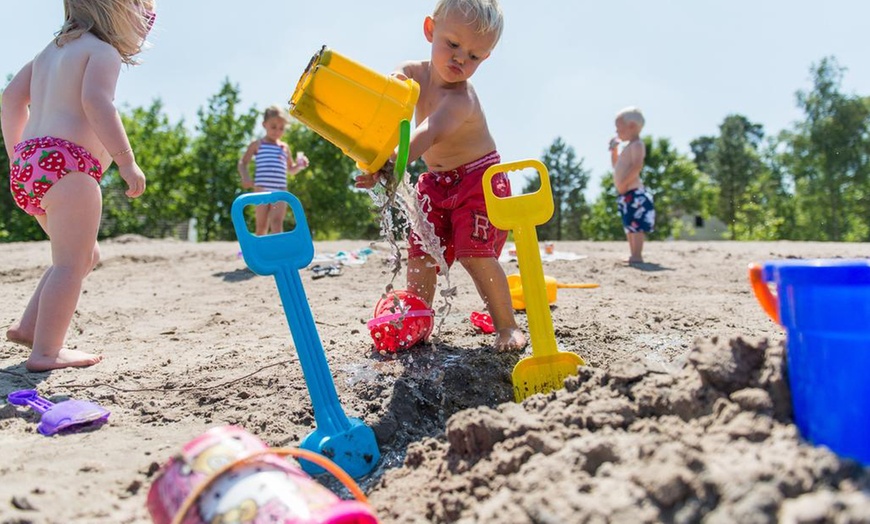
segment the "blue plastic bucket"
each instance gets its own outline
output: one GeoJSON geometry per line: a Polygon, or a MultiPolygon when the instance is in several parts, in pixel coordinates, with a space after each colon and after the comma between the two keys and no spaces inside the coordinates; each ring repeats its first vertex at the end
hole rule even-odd
{"type": "Polygon", "coordinates": [[[766,312],[787,330],[787,369],[795,422],[803,437],[813,444],[826,446],[839,455],[870,465],[870,348],[870,259],[810,259],[767,262],[761,265],[750,264],[750,280],[757,298],[766,312]],[[768,284],[775,284],[775,294],[770,291],[768,284]]]}

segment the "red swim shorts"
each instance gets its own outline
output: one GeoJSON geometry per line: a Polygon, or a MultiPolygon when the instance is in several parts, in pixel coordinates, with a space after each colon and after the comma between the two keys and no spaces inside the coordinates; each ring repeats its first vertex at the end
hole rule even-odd
{"type": "MultiPolygon", "coordinates": [[[[494,151],[479,159],[449,171],[423,173],[417,183],[417,197],[443,248],[445,260],[449,267],[457,258],[478,257],[498,258],[509,233],[493,226],[488,218],[482,184],[482,177],[487,168],[500,162],[500,155],[494,151]]],[[[505,173],[499,173],[492,178],[493,195],[506,197],[511,195],[509,179],[505,173]]],[[[410,237],[409,258],[425,257],[418,234],[412,231],[410,237]]]]}

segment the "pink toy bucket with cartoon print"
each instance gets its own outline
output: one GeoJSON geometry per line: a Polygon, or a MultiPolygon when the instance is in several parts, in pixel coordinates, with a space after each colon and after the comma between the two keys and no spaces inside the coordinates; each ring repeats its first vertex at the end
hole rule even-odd
{"type": "Polygon", "coordinates": [[[347,474],[326,458],[310,451],[294,449],[271,449],[260,440],[239,427],[227,426],[213,428],[185,445],[180,454],[170,459],[160,470],[148,493],[147,506],[154,524],[206,524],[238,522],[252,523],[317,524],[377,524],[377,520],[359,488],[347,474]],[[291,455],[314,462],[335,475],[357,497],[358,501],[343,501],[281,455],[291,455]]]}

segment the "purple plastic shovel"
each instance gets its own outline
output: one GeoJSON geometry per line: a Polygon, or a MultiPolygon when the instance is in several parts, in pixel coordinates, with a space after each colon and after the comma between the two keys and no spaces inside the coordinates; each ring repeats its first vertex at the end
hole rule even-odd
{"type": "Polygon", "coordinates": [[[43,435],[50,436],[64,430],[90,425],[99,425],[105,422],[110,415],[109,411],[89,401],[67,400],[55,404],[39,396],[36,390],[20,390],[8,394],[7,399],[10,404],[21,406],[28,406],[41,415],[40,423],[36,429],[43,435]]]}

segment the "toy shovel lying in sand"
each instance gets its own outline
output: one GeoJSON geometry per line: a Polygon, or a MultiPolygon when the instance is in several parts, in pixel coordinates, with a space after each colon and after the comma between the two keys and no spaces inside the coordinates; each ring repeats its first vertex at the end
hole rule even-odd
{"type": "Polygon", "coordinates": [[[80,429],[86,426],[96,426],[105,422],[110,415],[109,411],[89,401],[67,400],[55,404],[39,396],[36,390],[20,390],[8,394],[7,399],[9,403],[19,406],[28,406],[41,415],[40,422],[36,429],[43,435],[50,436],[65,430],[80,429]]]}
{"type": "MultiPolygon", "coordinates": [[[[299,272],[310,264],[314,256],[314,247],[305,215],[298,198],[286,191],[243,194],[234,201],[231,212],[233,223],[245,261],[251,270],[260,275],[274,275],[311,400],[316,424],[316,429],[302,440],[301,447],[328,457],[356,479],[372,471],[381,456],[373,430],[360,420],[347,417],[340,404],[333,380],[305,293],[299,272]],[[288,203],[297,222],[293,231],[256,237],[249,231],[244,218],[244,207],[282,202],[288,203]]],[[[303,460],[301,468],[311,475],[323,473],[323,468],[303,460]]]]}
{"type": "MultiPolygon", "coordinates": [[[[594,283],[564,283],[558,282],[554,277],[544,276],[548,304],[552,304],[556,302],[557,294],[557,290],[569,288],[574,289],[587,289],[598,288],[600,284],[594,283]]],[[[522,310],[526,308],[521,276],[520,274],[512,274],[507,276],[511,297],[512,307],[517,310],[522,310]]]]}
{"type": "Polygon", "coordinates": [[[581,357],[573,353],[558,351],[550,310],[548,303],[546,286],[535,226],[546,223],[552,215],[554,208],[548,173],[545,166],[537,160],[526,160],[517,162],[493,165],[486,170],[483,177],[483,187],[488,214],[492,224],[500,229],[513,231],[525,300],[532,348],[532,356],[522,359],[515,367],[512,374],[516,402],[538,393],[543,393],[562,388],[566,377],[577,374],[577,367],[586,364],[581,357]],[[542,184],[539,190],[533,193],[501,198],[493,194],[492,179],[498,173],[520,170],[526,168],[537,169],[542,184]]]}

